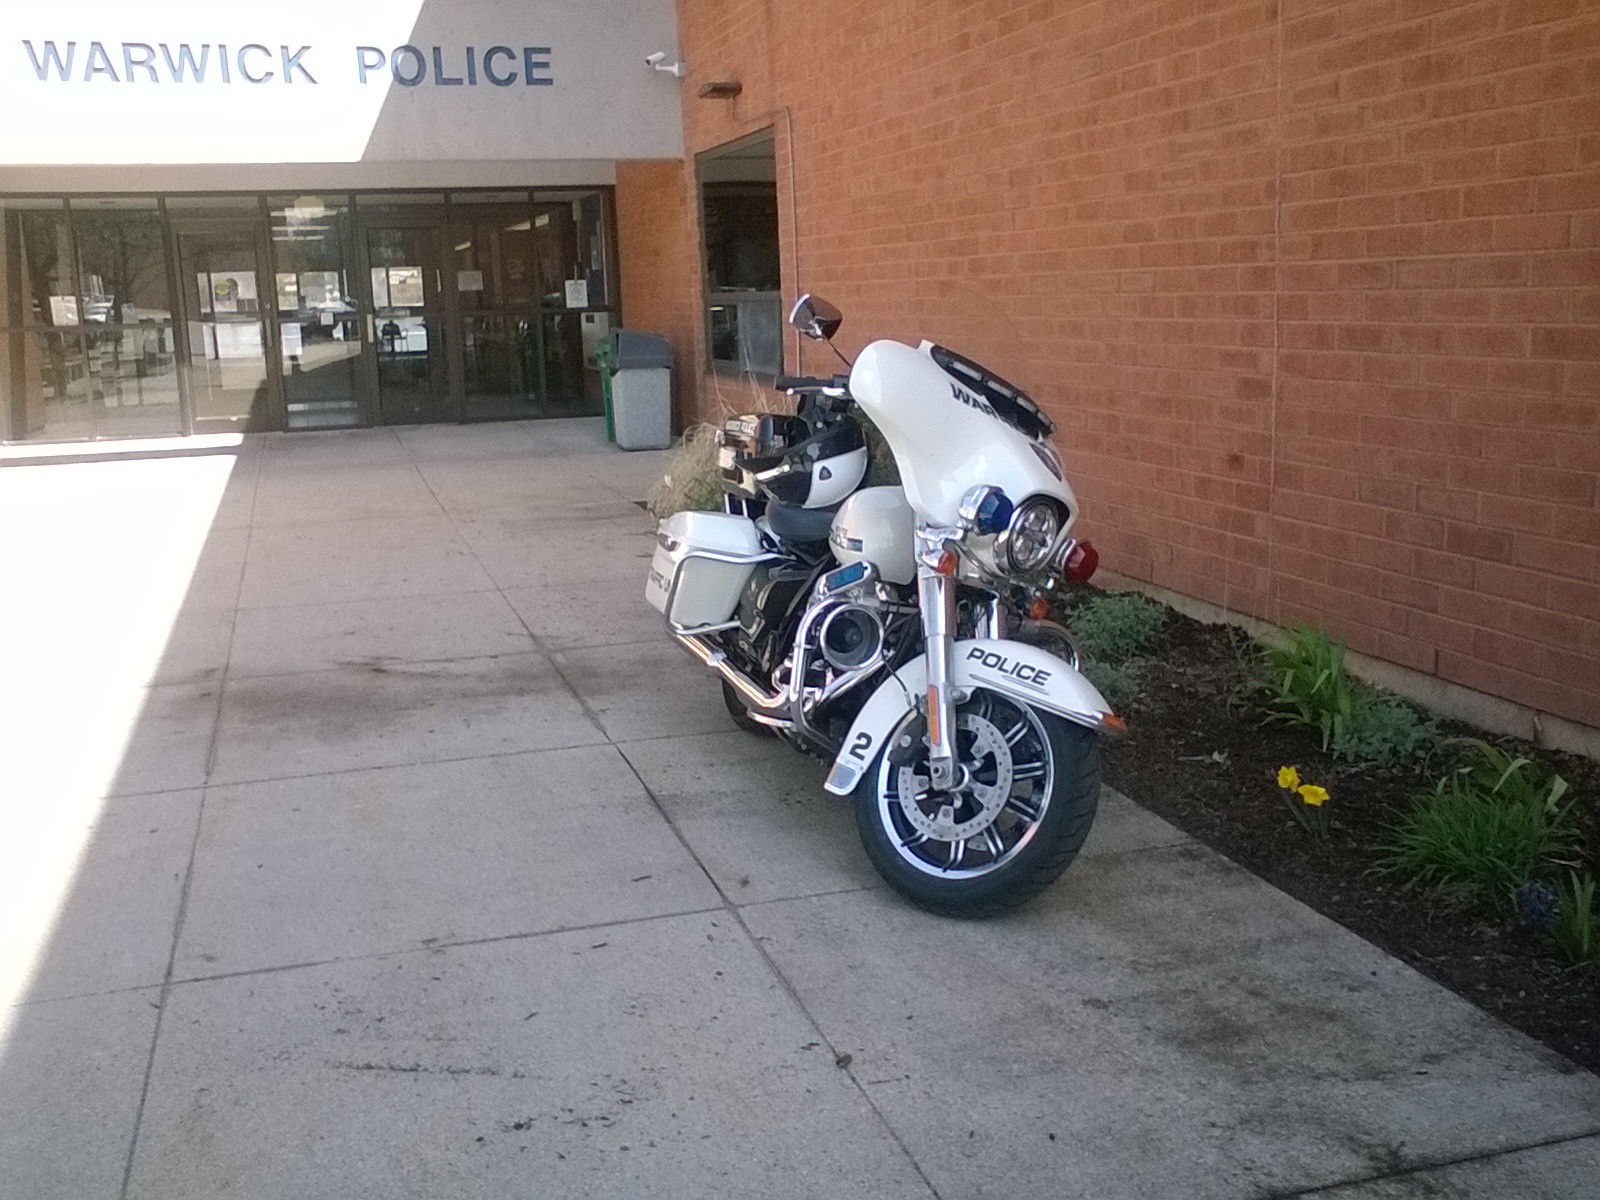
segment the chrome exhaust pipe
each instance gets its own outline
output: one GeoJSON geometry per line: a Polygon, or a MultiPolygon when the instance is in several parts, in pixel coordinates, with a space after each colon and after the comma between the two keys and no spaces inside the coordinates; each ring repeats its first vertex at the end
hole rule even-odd
{"type": "Polygon", "coordinates": [[[832,753],[838,753],[839,745],[809,721],[812,711],[863,681],[883,664],[882,648],[862,667],[839,676],[826,689],[807,689],[804,684],[811,660],[811,636],[819,621],[839,607],[842,601],[829,600],[813,606],[804,616],[797,631],[789,685],[782,692],[769,693],[732,663],[725,652],[699,635],[673,631],[673,636],[700,661],[720,674],[740,695],[752,720],[776,729],[790,730],[832,753]]]}
{"type": "Polygon", "coordinates": [[[745,702],[749,716],[758,723],[781,729],[792,728],[792,722],[789,718],[790,704],[786,693],[768,693],[735,666],[724,651],[695,635],[674,634],[675,638],[700,661],[720,674],[739,694],[745,702]]]}

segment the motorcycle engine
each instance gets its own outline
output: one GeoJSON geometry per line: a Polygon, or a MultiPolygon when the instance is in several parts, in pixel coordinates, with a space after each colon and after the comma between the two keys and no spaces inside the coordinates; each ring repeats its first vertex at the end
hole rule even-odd
{"type": "Polygon", "coordinates": [[[734,639],[736,646],[754,664],[758,666],[763,677],[769,676],[783,648],[777,642],[785,617],[799,599],[812,574],[810,568],[781,562],[758,565],[752,572],[744,587],[736,612],[739,628],[734,639]]]}

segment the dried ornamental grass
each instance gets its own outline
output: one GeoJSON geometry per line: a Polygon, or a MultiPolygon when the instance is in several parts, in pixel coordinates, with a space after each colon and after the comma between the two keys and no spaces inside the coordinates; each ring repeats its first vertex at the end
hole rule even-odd
{"type": "Polygon", "coordinates": [[[717,469],[717,427],[709,424],[698,424],[689,428],[671,454],[667,471],[649,490],[646,503],[651,514],[660,520],[681,511],[722,511],[726,489],[717,469]]]}

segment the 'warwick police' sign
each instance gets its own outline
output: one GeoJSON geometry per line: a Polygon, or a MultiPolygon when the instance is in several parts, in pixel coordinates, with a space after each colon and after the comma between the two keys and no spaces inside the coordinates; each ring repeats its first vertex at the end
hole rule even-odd
{"type": "MultiPolygon", "coordinates": [[[[222,84],[319,83],[312,66],[325,73],[312,46],[267,45],[253,42],[231,48],[225,43],[162,43],[89,41],[80,51],[80,42],[23,39],[21,46],[37,79],[43,82],[80,83],[173,84],[217,82],[222,84]]],[[[375,75],[405,87],[485,85],[499,87],[552,85],[551,47],[492,45],[480,51],[475,46],[447,49],[438,45],[425,48],[408,44],[388,49],[364,45],[353,46],[343,57],[346,69],[352,69],[357,82],[367,84],[375,75]]]]}
{"type": "MultiPolygon", "coordinates": [[[[0,113],[17,118],[0,121],[0,191],[36,191],[65,186],[36,168],[135,165],[139,171],[98,178],[79,172],[73,186],[89,190],[164,188],[279,186],[272,172],[220,173],[222,165],[472,163],[477,175],[533,179],[508,163],[580,164],[567,173],[601,180],[607,161],[674,158],[682,153],[682,81],[644,66],[647,55],[677,51],[674,0],[588,0],[582,3],[532,3],[528,0],[0,0],[0,113]],[[165,165],[204,168],[190,175],[153,169],[165,165]]],[[[449,173],[408,168],[353,173],[351,186],[432,184],[449,173]]]]}

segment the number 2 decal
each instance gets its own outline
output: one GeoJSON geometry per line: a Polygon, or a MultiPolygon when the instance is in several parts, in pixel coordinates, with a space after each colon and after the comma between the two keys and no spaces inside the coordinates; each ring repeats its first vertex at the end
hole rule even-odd
{"type": "Polygon", "coordinates": [[[866,751],[871,747],[873,738],[866,732],[861,732],[857,734],[855,742],[850,746],[848,752],[850,756],[859,760],[864,760],[866,756],[866,751]]]}

